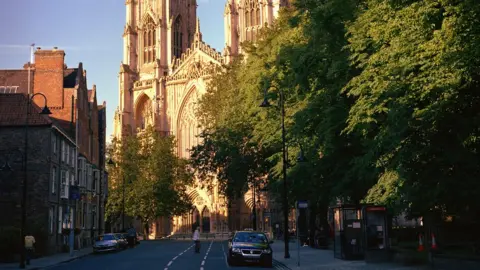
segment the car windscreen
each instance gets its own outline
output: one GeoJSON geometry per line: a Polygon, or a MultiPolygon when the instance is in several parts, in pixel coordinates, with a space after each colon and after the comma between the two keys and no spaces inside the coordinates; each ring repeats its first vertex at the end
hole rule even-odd
{"type": "Polygon", "coordinates": [[[256,243],[268,243],[266,236],[262,233],[246,232],[238,232],[240,233],[236,233],[234,238],[233,241],[236,242],[256,243]]]}
{"type": "Polygon", "coordinates": [[[116,240],[114,236],[112,235],[101,235],[103,236],[98,236],[96,239],[96,241],[101,241],[116,240]]]}

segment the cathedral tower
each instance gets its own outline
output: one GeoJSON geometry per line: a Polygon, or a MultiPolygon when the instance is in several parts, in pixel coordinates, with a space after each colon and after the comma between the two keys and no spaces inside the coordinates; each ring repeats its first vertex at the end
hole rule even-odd
{"type": "Polygon", "coordinates": [[[161,105],[163,94],[159,79],[167,75],[171,70],[172,63],[183,54],[193,41],[196,24],[196,0],[126,0],[126,22],[123,37],[124,48],[123,60],[120,66],[119,79],[119,106],[115,115],[115,126],[114,135],[130,134],[140,127],[150,123],[159,126],[161,121],[159,117],[155,117],[155,113],[161,105]],[[149,99],[143,99],[145,106],[140,106],[142,111],[138,111],[137,101],[135,90],[143,90],[140,81],[144,81],[147,86],[151,87],[151,91],[145,93],[149,99]]]}
{"type": "Polygon", "coordinates": [[[224,53],[228,63],[233,57],[242,53],[241,44],[246,41],[254,42],[261,28],[270,25],[278,15],[280,8],[288,5],[289,1],[287,0],[227,0],[224,13],[224,27],[226,46],[224,53]]]}

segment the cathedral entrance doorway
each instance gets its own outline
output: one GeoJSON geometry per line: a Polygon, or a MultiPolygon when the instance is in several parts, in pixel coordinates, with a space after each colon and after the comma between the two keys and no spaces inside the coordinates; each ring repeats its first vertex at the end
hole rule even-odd
{"type": "Polygon", "coordinates": [[[202,212],[202,232],[207,233],[211,232],[210,231],[210,213],[208,207],[205,206],[202,212]]]}
{"type": "Polygon", "coordinates": [[[192,233],[198,227],[200,227],[200,214],[197,208],[195,207],[192,211],[192,233]]]}

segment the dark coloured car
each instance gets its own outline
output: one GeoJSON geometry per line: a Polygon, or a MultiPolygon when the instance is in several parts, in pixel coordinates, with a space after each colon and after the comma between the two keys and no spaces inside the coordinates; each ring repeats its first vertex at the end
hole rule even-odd
{"type": "Polygon", "coordinates": [[[230,265],[236,265],[242,263],[258,263],[266,267],[272,268],[272,250],[270,244],[274,242],[268,240],[267,236],[263,232],[245,231],[239,231],[235,233],[232,239],[229,239],[229,248],[227,260],[230,265]]]}
{"type": "Polygon", "coordinates": [[[118,240],[118,242],[120,246],[120,248],[125,249],[128,247],[128,242],[126,236],[126,234],[122,233],[116,233],[115,235],[118,240]]]}

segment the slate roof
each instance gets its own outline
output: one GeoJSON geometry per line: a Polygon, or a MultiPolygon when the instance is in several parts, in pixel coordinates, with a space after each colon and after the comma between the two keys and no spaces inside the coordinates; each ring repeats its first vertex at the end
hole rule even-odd
{"type": "MultiPolygon", "coordinates": [[[[15,87],[16,89],[16,93],[27,92],[28,86],[28,70],[15,69],[7,70],[9,69],[5,70],[0,70],[0,87],[15,87]]],[[[34,72],[32,70],[31,75],[32,75],[31,80],[31,85],[33,85],[33,76],[34,72]]],[[[0,93],[4,93],[4,89],[0,89],[0,93]]]]}
{"type": "MultiPolygon", "coordinates": [[[[28,99],[26,94],[0,94],[0,126],[24,126],[26,117],[27,108],[27,103],[28,99]]],[[[43,126],[52,125],[52,121],[47,115],[43,115],[39,114],[41,110],[37,105],[32,102],[30,105],[29,126],[43,126]]]]}

